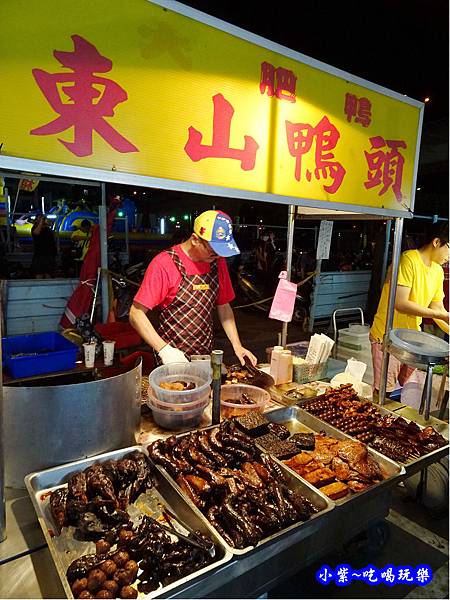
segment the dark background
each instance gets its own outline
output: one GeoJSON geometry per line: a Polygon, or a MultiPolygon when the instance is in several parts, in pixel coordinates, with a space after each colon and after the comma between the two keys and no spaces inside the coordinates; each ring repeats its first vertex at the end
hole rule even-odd
{"type": "Polygon", "coordinates": [[[365,3],[353,0],[312,2],[301,0],[294,2],[281,1],[264,3],[251,1],[241,2],[226,0],[189,0],[182,3],[318,60],[420,101],[430,97],[425,109],[420,161],[417,185],[415,212],[419,214],[438,214],[448,217],[448,172],[449,28],[448,2],[444,0],[381,0],[365,3]]]}

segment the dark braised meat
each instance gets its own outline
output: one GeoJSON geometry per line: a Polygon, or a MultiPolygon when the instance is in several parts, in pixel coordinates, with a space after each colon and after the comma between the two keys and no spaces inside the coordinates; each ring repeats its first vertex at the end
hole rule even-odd
{"type": "MultiPolygon", "coordinates": [[[[237,428],[237,421],[223,421],[218,427],[176,438],[156,441],[149,446],[149,453],[155,462],[167,468],[185,494],[205,515],[228,544],[237,548],[244,548],[256,544],[262,539],[294,522],[308,519],[317,509],[301,496],[293,493],[286,484],[282,469],[270,456],[259,452],[254,441],[237,428]]],[[[279,443],[287,443],[273,435],[279,443]]],[[[264,417],[263,425],[268,426],[264,417]]]]}
{"type": "Polygon", "coordinates": [[[276,423],[269,423],[268,430],[269,428],[269,433],[275,435],[280,438],[280,439],[285,440],[290,437],[290,433],[289,431],[284,425],[276,423]]]}
{"type": "Polygon", "coordinates": [[[104,535],[110,530],[113,538],[119,526],[129,521],[129,516],[126,509],[140,494],[153,485],[151,464],[145,453],[135,451],[118,461],[110,460],[102,464],[95,464],[81,472],[74,473],[69,480],[67,488],[59,488],[50,494],[50,507],[59,531],[65,525],[72,525],[78,528],[77,535],[83,539],[95,540],[104,535]]]}
{"type": "Polygon", "coordinates": [[[253,438],[264,434],[269,431],[269,422],[265,416],[259,411],[253,410],[245,414],[234,418],[234,421],[237,427],[247,435],[253,438]]]}
{"type": "Polygon", "coordinates": [[[298,448],[302,450],[314,450],[315,446],[315,437],[313,433],[298,433],[291,436],[289,441],[295,443],[298,448]]]}
{"type": "Polygon", "coordinates": [[[66,508],[67,502],[68,492],[67,488],[61,488],[56,490],[51,494],[50,499],[50,507],[51,513],[57,528],[58,534],[63,527],[66,523],[66,508]]]}
{"type": "Polygon", "coordinates": [[[298,453],[298,447],[293,443],[289,441],[283,440],[271,433],[270,433],[257,438],[256,442],[263,447],[265,451],[281,460],[287,459],[298,453]]]}

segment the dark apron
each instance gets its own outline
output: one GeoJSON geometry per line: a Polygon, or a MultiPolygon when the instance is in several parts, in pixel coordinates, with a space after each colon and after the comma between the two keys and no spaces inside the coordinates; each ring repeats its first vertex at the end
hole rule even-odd
{"type": "MultiPolygon", "coordinates": [[[[196,354],[210,354],[212,350],[213,334],[213,311],[215,307],[219,286],[217,262],[212,262],[208,273],[201,275],[187,275],[184,265],[176,252],[172,249],[167,251],[178,269],[182,277],[176,296],[169,305],[160,311],[158,333],[168,343],[182,351],[188,356],[196,354]]],[[[161,362],[157,356],[159,364],[161,362]]]]}

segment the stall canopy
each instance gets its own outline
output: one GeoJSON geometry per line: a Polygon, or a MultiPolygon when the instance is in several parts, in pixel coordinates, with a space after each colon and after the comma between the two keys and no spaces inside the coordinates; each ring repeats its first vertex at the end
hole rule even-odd
{"type": "Polygon", "coordinates": [[[3,88],[8,91],[0,95],[1,167],[57,175],[297,205],[312,208],[396,217],[412,216],[423,109],[423,104],[324,64],[173,1],[119,0],[17,0],[3,6],[0,54],[3,88]]]}

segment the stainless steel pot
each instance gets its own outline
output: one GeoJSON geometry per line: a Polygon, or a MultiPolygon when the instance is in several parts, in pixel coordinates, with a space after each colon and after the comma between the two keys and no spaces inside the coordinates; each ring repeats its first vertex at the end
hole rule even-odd
{"type": "Polygon", "coordinates": [[[129,371],[110,377],[87,382],[64,385],[22,387],[4,386],[4,427],[5,483],[6,487],[24,487],[24,476],[29,473],[135,444],[139,432],[141,399],[141,377],[142,367],[141,362],[129,371]]]}

